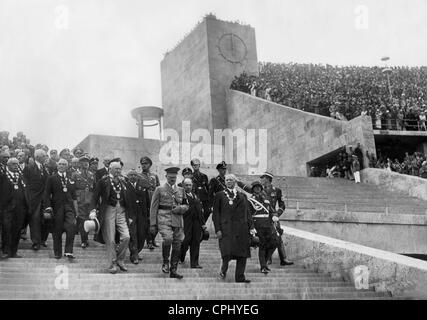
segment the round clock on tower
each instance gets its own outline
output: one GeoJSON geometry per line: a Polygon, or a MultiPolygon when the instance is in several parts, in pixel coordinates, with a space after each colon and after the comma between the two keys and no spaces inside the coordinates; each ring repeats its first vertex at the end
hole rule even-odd
{"type": "Polygon", "coordinates": [[[242,38],[235,34],[231,33],[226,33],[221,36],[218,40],[217,47],[220,57],[221,56],[226,60],[231,63],[236,64],[242,64],[245,59],[246,61],[247,53],[248,55],[248,50],[246,45],[242,38]]]}

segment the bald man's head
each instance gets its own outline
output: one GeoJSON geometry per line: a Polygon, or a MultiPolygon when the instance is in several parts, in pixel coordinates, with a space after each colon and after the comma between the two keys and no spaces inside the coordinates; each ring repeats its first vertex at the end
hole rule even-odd
{"type": "Polygon", "coordinates": [[[109,170],[110,174],[112,174],[115,178],[119,176],[121,173],[122,167],[120,163],[118,162],[111,162],[109,166],[109,170]]]}
{"type": "Polygon", "coordinates": [[[45,159],[47,156],[46,152],[42,149],[37,149],[36,151],[35,149],[34,155],[34,159],[40,163],[44,164],[45,159]]]}
{"type": "Polygon", "coordinates": [[[16,158],[13,157],[8,159],[7,164],[8,169],[12,172],[18,172],[18,170],[19,162],[17,158],[16,158]]]}

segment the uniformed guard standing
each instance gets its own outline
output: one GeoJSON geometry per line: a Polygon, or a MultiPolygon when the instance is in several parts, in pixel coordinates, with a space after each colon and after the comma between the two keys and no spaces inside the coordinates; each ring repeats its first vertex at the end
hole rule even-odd
{"type": "Polygon", "coordinates": [[[165,273],[170,273],[171,278],[181,279],[184,277],[176,272],[180,256],[181,245],[184,238],[183,221],[183,214],[188,210],[189,206],[182,204],[185,197],[184,190],[176,185],[177,173],[180,169],[176,167],[165,169],[167,182],[162,186],[157,187],[152,198],[150,210],[150,232],[154,234],[158,231],[161,235],[163,239],[162,248],[163,261],[162,270],[165,273]],[[169,257],[171,263],[169,268],[169,257]],[[170,253],[172,245],[172,255],[170,253]]]}
{"type": "MultiPolygon", "coordinates": [[[[209,183],[209,208],[212,208],[215,196],[215,194],[226,189],[227,189],[225,182],[225,175],[227,171],[227,164],[223,161],[217,165],[216,168],[220,174],[216,177],[211,179],[209,183]]],[[[207,221],[207,219],[204,220],[207,221]]]]}
{"type": "Polygon", "coordinates": [[[211,213],[209,202],[209,181],[208,176],[200,171],[200,160],[198,159],[191,160],[191,165],[194,171],[193,174],[193,180],[192,178],[195,193],[202,203],[204,214],[204,220],[207,221],[211,213]]]}
{"type": "Polygon", "coordinates": [[[93,194],[95,177],[93,173],[89,170],[89,166],[90,158],[87,156],[82,156],[79,160],[79,165],[80,169],[75,171],[71,175],[71,179],[75,181],[75,185],[78,205],[77,220],[77,228],[81,238],[81,247],[85,249],[88,245],[88,233],[84,229],[84,222],[89,219],[89,212],[93,209],[91,206],[93,194]]]}
{"type": "MultiPolygon", "coordinates": [[[[262,273],[267,274],[270,270],[267,265],[267,262],[271,257],[277,246],[277,237],[275,228],[273,222],[273,211],[268,200],[262,192],[263,188],[261,182],[257,181],[252,183],[252,196],[248,199],[249,203],[249,207],[260,242],[258,250],[259,250],[259,260],[262,273]]],[[[275,219],[279,219],[276,216],[275,219]]]]}
{"type": "MultiPolygon", "coordinates": [[[[149,157],[145,156],[140,159],[142,171],[140,177],[142,186],[148,190],[149,195],[150,199],[150,203],[155,190],[160,184],[159,178],[156,174],[151,172],[150,169],[152,165],[152,161],[149,157]]],[[[155,244],[155,240],[157,233],[153,234],[147,230],[147,245],[150,250],[154,250],[154,247],[158,247],[156,243],[155,244]]],[[[149,221],[150,217],[148,215],[148,219],[147,228],[150,224],[149,221]]]]}
{"type": "MultiPolygon", "coordinates": [[[[282,191],[281,189],[272,185],[272,181],[274,176],[269,172],[265,172],[260,178],[262,184],[264,188],[263,192],[270,203],[272,209],[274,210],[277,217],[281,216],[285,210],[285,204],[283,200],[282,191]],[[277,205],[278,207],[277,212],[276,209],[277,205]]],[[[282,237],[283,231],[280,226],[280,220],[274,223],[278,234],[278,240],[277,247],[280,260],[280,265],[284,266],[293,264],[293,262],[286,260],[286,254],[282,237]]],[[[271,257],[269,263],[271,265],[271,257]]]]}

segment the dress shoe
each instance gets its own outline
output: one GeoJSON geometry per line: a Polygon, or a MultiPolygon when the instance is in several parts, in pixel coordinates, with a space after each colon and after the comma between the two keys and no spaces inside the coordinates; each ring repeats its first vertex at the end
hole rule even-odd
{"type": "Polygon", "coordinates": [[[284,261],[281,261],[280,265],[283,266],[289,265],[293,265],[295,263],[287,260],[282,260],[284,261]]]}
{"type": "Polygon", "coordinates": [[[55,255],[54,258],[59,260],[60,258],[61,260],[61,255],[55,255]]]}
{"type": "Polygon", "coordinates": [[[165,273],[169,273],[170,271],[169,265],[167,264],[163,264],[162,267],[162,272],[165,273]]]}
{"type": "Polygon", "coordinates": [[[130,260],[131,262],[132,263],[136,265],[139,264],[139,260],[137,259],[132,259],[130,260]]]}
{"type": "Polygon", "coordinates": [[[4,253],[0,254],[0,258],[3,259],[8,259],[9,257],[9,255],[7,254],[2,254],[4,253]]]}
{"type": "Polygon", "coordinates": [[[36,251],[40,250],[40,245],[38,244],[33,244],[32,247],[32,249],[36,251]]]}
{"type": "Polygon", "coordinates": [[[271,269],[267,267],[264,268],[269,272],[271,272],[271,269]]]}
{"type": "Polygon", "coordinates": [[[148,249],[151,251],[155,250],[154,249],[154,247],[151,243],[149,244],[148,245],[148,249]]]}
{"type": "Polygon", "coordinates": [[[75,256],[71,253],[66,253],[63,255],[69,259],[75,259],[75,256]]]}
{"type": "Polygon", "coordinates": [[[141,261],[144,259],[142,257],[138,257],[138,260],[141,261]]]}
{"type": "Polygon", "coordinates": [[[170,274],[170,278],[182,279],[183,277],[183,276],[177,273],[175,272],[177,271],[172,272],[171,270],[170,274]]]}
{"type": "Polygon", "coordinates": [[[220,272],[219,275],[220,280],[221,279],[225,279],[226,277],[226,273],[220,272]]]}
{"type": "Polygon", "coordinates": [[[118,270],[117,269],[117,268],[114,264],[110,266],[107,270],[107,272],[111,273],[112,274],[116,274],[118,270]]]}
{"type": "Polygon", "coordinates": [[[268,274],[269,273],[266,268],[261,268],[261,273],[268,274]]]}
{"type": "Polygon", "coordinates": [[[88,247],[88,243],[87,242],[83,242],[81,245],[82,248],[85,249],[88,247]]]}
{"type": "Polygon", "coordinates": [[[47,247],[47,246],[46,242],[42,242],[41,245],[41,246],[46,247],[47,247]]]}
{"type": "Polygon", "coordinates": [[[122,263],[119,263],[118,261],[117,265],[121,271],[127,272],[128,270],[126,266],[122,263]]]}
{"type": "Polygon", "coordinates": [[[154,240],[152,244],[154,247],[159,247],[159,244],[158,246],[154,240]]]}
{"type": "Polygon", "coordinates": [[[251,281],[252,280],[245,279],[243,280],[234,281],[237,283],[250,283],[251,281]]]}
{"type": "Polygon", "coordinates": [[[203,267],[199,265],[194,265],[196,266],[191,266],[192,269],[202,269],[203,267]]]}

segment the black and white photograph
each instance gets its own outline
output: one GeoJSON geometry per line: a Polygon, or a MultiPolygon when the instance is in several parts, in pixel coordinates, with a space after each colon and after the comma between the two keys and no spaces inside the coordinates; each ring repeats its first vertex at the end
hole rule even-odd
{"type": "Polygon", "coordinates": [[[427,300],[427,2],[423,0],[179,0],[0,0],[0,300],[57,301],[153,300],[164,308],[156,314],[171,317],[210,318],[243,316],[265,318],[265,303],[273,303],[286,311],[282,300],[363,300],[390,301],[427,300]]]}

